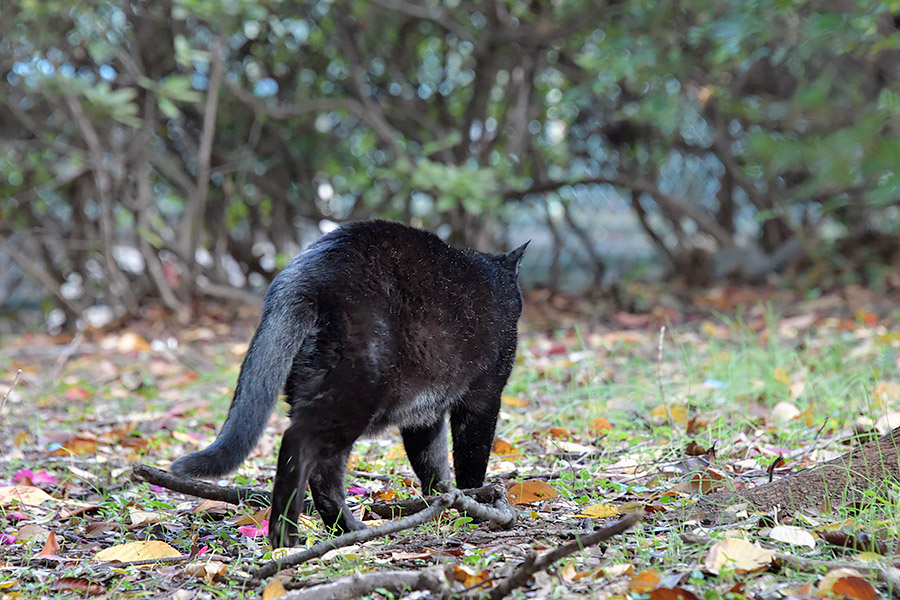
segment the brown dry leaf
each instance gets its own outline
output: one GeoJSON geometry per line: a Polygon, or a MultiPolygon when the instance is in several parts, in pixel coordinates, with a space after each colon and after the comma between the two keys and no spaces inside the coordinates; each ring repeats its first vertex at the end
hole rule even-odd
{"type": "Polygon", "coordinates": [[[63,456],[76,455],[95,454],[97,451],[97,441],[95,437],[87,435],[77,435],[72,437],[61,446],[63,447],[48,453],[52,456],[63,456]]]}
{"type": "Polygon", "coordinates": [[[549,429],[549,434],[552,438],[561,439],[567,439],[570,435],[569,429],[558,427],[554,427],[549,429]]]}
{"type": "Polygon", "coordinates": [[[391,560],[413,560],[424,559],[428,558],[432,555],[432,551],[428,550],[423,552],[391,552],[391,560]]]}
{"type": "Polygon", "coordinates": [[[512,396],[503,395],[501,399],[502,404],[506,406],[517,407],[523,407],[529,405],[529,400],[518,397],[512,396]]]}
{"type": "Polygon", "coordinates": [[[40,552],[34,556],[34,558],[52,556],[57,556],[60,549],[60,545],[57,540],[54,532],[50,531],[44,546],[40,552]]]}
{"type": "Polygon", "coordinates": [[[728,568],[739,574],[766,568],[771,564],[775,553],[745,539],[732,537],[720,541],[713,545],[708,552],[704,564],[708,571],[717,574],[724,568],[728,568]]]}
{"type": "Polygon", "coordinates": [[[64,577],[57,580],[53,585],[51,589],[61,591],[73,591],[88,595],[97,595],[104,594],[107,590],[106,586],[98,583],[92,582],[85,578],[77,577],[64,577]]]}
{"type": "Polygon", "coordinates": [[[842,567],[829,570],[819,583],[817,587],[818,595],[823,596],[833,593],[833,589],[839,580],[851,578],[856,579],[862,579],[861,574],[858,570],[846,567],[842,567]]]}
{"type": "Polygon", "coordinates": [[[18,529],[16,536],[17,542],[23,542],[28,540],[32,540],[42,542],[46,542],[49,538],[51,532],[47,529],[39,525],[31,523],[33,524],[27,524],[18,529]]]}
{"type": "Polygon", "coordinates": [[[507,498],[511,504],[526,504],[557,497],[558,494],[555,488],[547,483],[539,480],[528,480],[523,482],[510,485],[507,489],[507,498]]]}
{"type": "Polygon", "coordinates": [[[459,564],[453,566],[453,579],[460,582],[466,587],[471,587],[486,581],[490,576],[489,571],[478,569],[469,565],[459,564]]]}
{"type": "Polygon", "coordinates": [[[164,542],[153,540],[131,542],[110,547],[97,553],[93,558],[100,562],[127,562],[183,556],[178,550],[164,542]]]}
{"type": "Polygon", "coordinates": [[[258,527],[260,527],[263,521],[269,520],[271,507],[267,507],[258,511],[252,515],[248,515],[242,516],[236,520],[235,520],[233,524],[238,526],[251,525],[258,527]]]}
{"type": "Polygon", "coordinates": [[[507,442],[501,439],[495,439],[492,447],[492,451],[499,456],[503,457],[507,460],[511,460],[523,457],[517,449],[507,442]]]}
{"type": "Polygon", "coordinates": [[[651,569],[639,572],[631,576],[631,580],[629,584],[629,589],[634,592],[649,592],[660,584],[660,577],[657,571],[651,569]]]}
{"type": "Polygon", "coordinates": [[[601,518],[605,518],[619,514],[619,509],[615,506],[608,504],[595,504],[583,508],[580,513],[576,514],[575,517],[586,518],[593,518],[597,519],[601,518]]]}
{"type": "Polygon", "coordinates": [[[878,596],[872,585],[866,580],[857,576],[849,576],[838,579],[834,584],[830,593],[860,600],[877,600],[878,596]]]}
{"type": "Polygon", "coordinates": [[[649,592],[649,596],[648,600],[699,600],[696,595],[689,591],[678,587],[673,588],[657,588],[649,592]]]}
{"type": "Polygon", "coordinates": [[[285,596],[287,592],[281,581],[276,577],[271,580],[266,586],[263,591],[262,598],[264,600],[269,600],[285,596]]]}
{"type": "Polygon", "coordinates": [[[17,503],[28,505],[37,506],[53,498],[41,489],[34,486],[0,486],[0,507],[5,507],[17,503]]]}
{"type": "Polygon", "coordinates": [[[612,425],[605,417],[596,417],[591,420],[589,428],[590,432],[595,435],[600,435],[606,431],[614,429],[612,425]]]}
{"type": "Polygon", "coordinates": [[[196,514],[221,514],[226,512],[230,512],[237,509],[236,505],[221,501],[205,499],[191,511],[196,514]]]}
{"type": "Polygon", "coordinates": [[[387,502],[391,502],[397,500],[398,494],[396,490],[390,489],[375,492],[372,496],[373,499],[387,502]]]}
{"type": "Polygon", "coordinates": [[[769,537],[774,540],[793,545],[806,546],[804,547],[814,548],[816,543],[813,535],[800,527],[779,525],[770,529],[769,537]]]}
{"type": "Polygon", "coordinates": [[[201,562],[190,563],[183,568],[183,574],[202,579],[208,584],[213,584],[216,576],[225,576],[228,567],[222,562],[212,560],[205,563],[201,562]]]}
{"type": "Polygon", "coordinates": [[[176,431],[172,431],[170,435],[175,439],[183,443],[190,444],[194,446],[199,446],[202,440],[195,439],[195,437],[187,433],[176,431]]]}

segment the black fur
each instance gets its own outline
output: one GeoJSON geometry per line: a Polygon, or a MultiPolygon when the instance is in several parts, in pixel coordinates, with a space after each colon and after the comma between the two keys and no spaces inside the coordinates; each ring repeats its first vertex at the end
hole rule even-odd
{"type": "Polygon", "coordinates": [[[170,469],[178,475],[217,476],[234,470],[249,455],[264,428],[279,392],[283,388],[290,406],[291,423],[282,440],[274,485],[269,537],[274,547],[298,544],[297,521],[308,481],[316,507],[326,524],[350,531],[363,527],[345,507],[343,474],[352,443],[362,434],[397,424],[413,467],[426,493],[449,476],[445,415],[449,412],[457,486],[464,488],[482,485],[500,405],[501,392],[514,364],[518,318],[523,308],[516,273],[526,245],[502,256],[451,248],[433,234],[388,221],[349,223],[324,236],[292,260],[267,290],[261,321],[243,363],[230,410],[218,438],[207,448],[176,460],[170,469]]]}

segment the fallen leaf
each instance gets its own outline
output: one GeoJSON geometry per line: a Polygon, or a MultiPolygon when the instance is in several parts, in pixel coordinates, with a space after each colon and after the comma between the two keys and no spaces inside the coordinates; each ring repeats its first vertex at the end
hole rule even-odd
{"type": "Polygon", "coordinates": [[[678,587],[674,588],[657,588],[649,592],[648,600],[699,600],[698,597],[691,592],[678,587]]]}
{"type": "Polygon", "coordinates": [[[591,433],[595,435],[599,435],[609,430],[612,430],[613,428],[612,424],[604,417],[596,417],[591,420],[589,429],[591,433]]]}
{"type": "Polygon", "coordinates": [[[780,401],[773,407],[771,417],[773,422],[778,425],[783,425],[797,418],[801,415],[801,412],[797,406],[790,402],[786,401],[780,401]]]}
{"type": "Polygon", "coordinates": [[[74,591],[89,595],[98,595],[103,594],[108,590],[105,586],[101,584],[89,581],[88,579],[79,577],[64,577],[55,581],[51,589],[61,591],[74,591]]]}
{"type": "Polygon", "coordinates": [[[398,494],[395,490],[391,489],[382,490],[373,494],[373,499],[388,502],[392,502],[398,498],[398,494]]]}
{"type": "Polygon", "coordinates": [[[66,389],[65,394],[65,398],[71,401],[80,400],[84,400],[91,397],[91,393],[84,388],[79,386],[73,386],[66,389]]]}
{"type": "Polygon", "coordinates": [[[775,381],[789,387],[791,384],[791,379],[789,374],[787,370],[781,367],[776,367],[773,372],[773,377],[775,381]]]}
{"type": "Polygon", "coordinates": [[[563,439],[567,439],[570,435],[569,430],[565,428],[558,427],[554,427],[549,429],[549,433],[552,438],[563,439]]]}
{"type": "Polygon", "coordinates": [[[506,460],[510,460],[523,457],[517,449],[507,442],[498,438],[493,442],[492,451],[499,456],[503,456],[506,460]]]}
{"type": "Polygon", "coordinates": [[[529,405],[529,400],[518,397],[504,395],[500,398],[503,405],[514,407],[523,407],[529,405]]]}
{"type": "Polygon", "coordinates": [[[768,567],[772,562],[774,555],[774,551],[762,548],[756,543],[752,543],[745,539],[732,537],[719,541],[711,547],[704,562],[706,569],[713,573],[718,574],[722,568],[728,568],[739,574],[768,567]]]}
{"type": "Polygon", "coordinates": [[[132,525],[146,525],[160,522],[165,520],[167,517],[164,513],[139,510],[132,510],[129,515],[132,525]]]}
{"type": "Polygon", "coordinates": [[[183,556],[180,552],[167,543],[155,540],[131,542],[110,547],[95,554],[94,559],[100,562],[131,562],[135,561],[176,557],[183,556]]]}
{"type": "Polygon", "coordinates": [[[648,592],[655,588],[660,582],[660,577],[657,571],[651,569],[649,570],[645,570],[632,575],[629,585],[629,589],[634,592],[648,592]]]}
{"type": "Polygon", "coordinates": [[[285,596],[287,592],[281,581],[276,577],[271,580],[266,586],[263,591],[262,598],[264,600],[269,600],[285,596]]]}
{"type": "Polygon", "coordinates": [[[452,570],[453,579],[461,583],[466,587],[471,587],[486,581],[490,576],[488,571],[480,569],[464,564],[455,564],[452,570]]]}
{"type": "Polygon", "coordinates": [[[668,423],[669,419],[668,413],[671,413],[672,420],[677,424],[682,426],[686,425],[688,419],[686,409],[682,406],[679,405],[669,406],[667,411],[667,407],[664,405],[660,405],[653,408],[651,412],[651,415],[655,422],[668,423]]]}
{"type": "Polygon", "coordinates": [[[594,518],[596,519],[609,517],[619,514],[619,509],[615,506],[608,504],[595,504],[583,508],[580,513],[576,514],[575,517],[588,518],[594,518]]]}
{"type": "Polygon", "coordinates": [[[878,596],[872,585],[866,580],[860,577],[854,576],[849,576],[837,580],[833,586],[831,592],[836,595],[840,595],[861,600],[877,600],[878,596]]]}
{"type": "Polygon", "coordinates": [[[4,507],[16,503],[35,506],[52,499],[51,496],[39,488],[32,486],[0,486],[0,507],[4,507]]]}
{"type": "Polygon", "coordinates": [[[60,549],[60,545],[57,540],[54,532],[50,531],[43,548],[34,558],[59,555],[57,554],[60,549]]]}
{"type": "Polygon", "coordinates": [[[208,584],[212,584],[217,576],[224,576],[227,571],[227,567],[223,562],[211,560],[206,562],[194,562],[184,566],[183,571],[185,575],[191,576],[202,579],[208,584]]]}
{"type": "Polygon", "coordinates": [[[95,454],[97,451],[97,440],[93,437],[81,435],[77,435],[72,437],[55,450],[48,453],[52,456],[63,456],[76,455],[95,454]]]}
{"type": "Polygon", "coordinates": [[[770,529],[769,537],[774,540],[793,545],[806,546],[804,547],[814,548],[816,543],[813,535],[800,527],[779,525],[770,529]]]}
{"type": "Polygon", "coordinates": [[[511,504],[526,504],[557,497],[558,493],[553,487],[545,482],[538,480],[528,480],[523,482],[510,485],[507,489],[507,498],[511,504]]]}
{"type": "Polygon", "coordinates": [[[39,525],[31,523],[23,526],[16,532],[16,542],[19,543],[30,540],[41,542],[46,542],[49,538],[51,532],[47,529],[39,525]]]}

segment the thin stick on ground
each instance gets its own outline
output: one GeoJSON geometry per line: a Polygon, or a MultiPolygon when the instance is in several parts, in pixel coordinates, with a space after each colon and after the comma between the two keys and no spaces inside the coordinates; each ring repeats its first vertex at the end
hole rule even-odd
{"type": "Polygon", "coordinates": [[[250,572],[253,578],[262,578],[270,576],[283,569],[301,564],[311,559],[320,557],[331,550],[379,538],[426,523],[452,507],[471,516],[487,520],[498,526],[507,527],[514,523],[517,515],[515,510],[507,504],[507,508],[487,506],[467,497],[458,489],[450,488],[426,509],[410,516],[378,526],[345,534],[320,542],[305,550],[265,563],[250,572]]]}
{"type": "Polygon", "coordinates": [[[0,401],[0,422],[2,422],[4,411],[5,406],[11,393],[16,386],[22,373],[22,369],[17,369],[14,379],[12,383],[5,393],[0,401]]]}
{"type": "Polygon", "coordinates": [[[662,325],[660,329],[658,345],[657,368],[657,376],[659,391],[662,403],[664,407],[671,427],[682,436],[683,434],[673,415],[666,396],[662,379],[662,362],[664,341],[666,330],[666,326],[662,325]]]}
{"type": "Polygon", "coordinates": [[[161,486],[174,491],[202,498],[221,501],[233,504],[245,503],[256,506],[268,506],[270,502],[270,493],[264,490],[252,488],[242,488],[221,486],[194,479],[178,477],[166,471],[138,463],[132,470],[134,476],[151,484],[161,486]]]}
{"type": "Polygon", "coordinates": [[[500,583],[497,587],[493,588],[488,596],[489,600],[498,600],[503,598],[516,588],[526,585],[533,575],[539,571],[546,569],[555,562],[567,556],[583,549],[611,538],[624,532],[639,522],[643,515],[643,511],[628,516],[612,524],[538,556],[531,553],[515,570],[511,575],[500,583]]]}

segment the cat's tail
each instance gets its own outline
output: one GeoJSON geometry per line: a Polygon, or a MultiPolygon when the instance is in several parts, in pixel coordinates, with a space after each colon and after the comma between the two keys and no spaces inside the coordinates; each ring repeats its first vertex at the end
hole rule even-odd
{"type": "Polygon", "coordinates": [[[295,356],[304,340],[316,325],[316,309],[313,303],[290,289],[286,278],[277,277],[267,292],[260,324],[255,333],[241,367],[233,399],[226,419],[215,441],[206,448],[179,458],[169,467],[172,473],[182,476],[220,476],[235,470],[252,451],[265,428],[270,414],[285,383],[295,356]]]}

